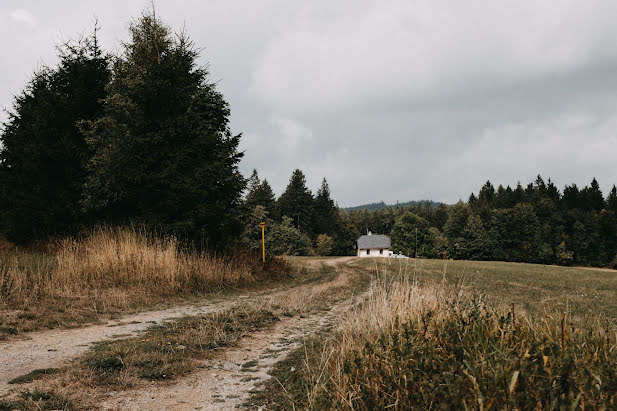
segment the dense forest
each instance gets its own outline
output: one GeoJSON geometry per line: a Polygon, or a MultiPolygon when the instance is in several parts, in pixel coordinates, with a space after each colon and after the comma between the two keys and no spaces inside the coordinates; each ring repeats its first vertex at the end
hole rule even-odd
{"type": "Polygon", "coordinates": [[[605,198],[595,177],[588,186],[579,189],[576,184],[568,185],[561,192],[549,179],[546,183],[540,175],[525,187],[519,184],[514,188],[499,185],[496,189],[491,182],[486,182],[477,195],[472,193],[467,201],[450,206],[441,205],[434,207],[427,203],[403,209],[389,209],[374,211],[356,211],[348,213],[357,230],[370,229],[374,232],[391,234],[394,252],[402,252],[407,255],[440,258],[511,261],[569,265],[617,266],[617,189],[614,185],[605,198]]]}
{"type": "Polygon", "coordinates": [[[560,191],[549,179],[546,183],[540,176],[526,186],[494,187],[489,181],[466,201],[449,206],[432,202],[411,202],[388,206],[378,203],[341,210],[333,200],[325,177],[313,195],[301,170],[294,171],[284,192],[277,199],[268,181],[260,179],[256,170],[247,181],[237,169],[243,154],[237,150],[241,136],[231,134],[229,124],[230,106],[209,79],[207,69],[197,64],[200,52],[184,32],[176,33],[156,19],[153,13],[145,13],[129,25],[129,37],[118,56],[102,51],[97,39],[97,27],[91,36],[59,46],[58,66],[39,69],[16,99],[0,134],[0,234],[13,243],[26,244],[80,233],[97,225],[138,225],[196,247],[216,251],[244,247],[256,250],[260,248],[260,222],[265,221],[269,254],[308,255],[353,255],[356,238],[367,231],[391,235],[394,251],[415,257],[518,261],[570,265],[617,266],[617,188],[604,196],[596,179],[580,190],[574,183],[560,191]]]}

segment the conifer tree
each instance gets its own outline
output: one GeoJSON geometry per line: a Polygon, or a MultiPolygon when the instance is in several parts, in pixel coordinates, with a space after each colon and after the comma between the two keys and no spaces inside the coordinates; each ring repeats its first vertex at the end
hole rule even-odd
{"type": "Polygon", "coordinates": [[[290,217],[295,227],[300,229],[307,233],[312,233],[311,229],[313,209],[313,198],[312,194],[306,185],[306,180],[302,170],[296,169],[293,173],[285,190],[278,200],[277,203],[278,210],[281,215],[290,217]]]}
{"type": "Polygon", "coordinates": [[[59,47],[60,61],[56,68],[45,67],[36,73],[23,92],[15,98],[14,106],[0,136],[0,230],[8,239],[18,242],[26,242],[78,229],[88,221],[79,204],[86,172],[85,166],[90,157],[90,151],[78,126],[79,122],[93,120],[100,116],[102,108],[101,101],[106,95],[105,88],[110,75],[110,60],[98,46],[95,27],[94,35],[76,43],[68,42],[59,47]]]}
{"type": "Polygon", "coordinates": [[[270,185],[266,179],[260,181],[256,170],[253,170],[252,174],[248,181],[248,190],[245,201],[246,208],[249,210],[253,210],[258,205],[262,206],[267,212],[270,218],[277,219],[276,206],[276,202],[274,193],[270,185]]]}
{"type": "Polygon", "coordinates": [[[608,196],[606,201],[607,205],[607,209],[612,211],[617,214],[617,186],[613,185],[612,189],[608,196]]]}
{"type": "Polygon", "coordinates": [[[208,79],[208,69],[197,64],[199,53],[184,32],[175,34],[158,20],[153,12],[144,14],[129,26],[130,40],[124,44],[123,54],[115,63],[102,118],[83,125],[89,144],[94,153],[90,162],[83,203],[87,209],[100,213],[113,222],[136,221],[179,237],[184,240],[202,241],[210,247],[221,248],[228,239],[239,231],[238,211],[245,182],[237,167],[242,155],[238,150],[240,135],[232,135],[229,128],[229,105],[208,79]]]}
{"type": "Polygon", "coordinates": [[[320,234],[328,234],[332,235],[337,226],[338,211],[333,200],[331,199],[329,187],[326,179],[324,178],[321,185],[318,190],[314,202],[314,232],[320,234]]]}

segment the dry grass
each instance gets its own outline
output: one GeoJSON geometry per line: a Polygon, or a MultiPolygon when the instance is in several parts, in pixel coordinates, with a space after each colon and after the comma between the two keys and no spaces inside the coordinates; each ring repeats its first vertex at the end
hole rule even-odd
{"type": "Polygon", "coordinates": [[[453,287],[445,283],[419,286],[404,280],[392,283],[382,281],[373,285],[369,298],[361,307],[346,318],[335,338],[306,354],[303,364],[303,378],[306,391],[297,395],[297,405],[312,409],[425,409],[429,408],[468,409],[558,409],[562,407],[602,409],[617,407],[617,336],[614,329],[605,329],[600,322],[581,328],[573,328],[567,311],[560,316],[541,318],[512,311],[506,312],[496,310],[468,289],[453,287]]]}
{"type": "MultiPolygon", "coordinates": [[[[202,361],[216,354],[221,348],[230,346],[249,333],[272,326],[280,317],[301,316],[327,309],[342,299],[364,290],[370,281],[370,272],[363,269],[334,266],[320,263],[313,266],[305,275],[320,278],[248,304],[240,304],[225,310],[198,316],[184,318],[153,327],[143,335],[125,339],[101,342],[56,374],[41,376],[42,380],[36,384],[35,389],[70,399],[73,404],[88,408],[92,407],[111,390],[115,392],[141,386],[145,383],[170,380],[194,371],[202,361]]],[[[27,375],[23,380],[30,380],[27,375]]]]}
{"type": "Polygon", "coordinates": [[[324,330],[306,341],[305,345],[276,366],[272,373],[273,377],[260,392],[254,394],[251,404],[265,406],[269,409],[611,409],[617,408],[617,330],[613,318],[601,309],[608,301],[601,297],[605,286],[615,280],[615,273],[564,269],[540,266],[487,263],[428,261],[386,261],[365,259],[356,263],[361,267],[372,267],[376,275],[366,300],[342,319],[340,328],[334,332],[324,330]],[[595,296],[596,302],[573,298],[568,306],[570,288],[575,289],[582,284],[578,290],[595,296]],[[564,305],[549,307],[547,301],[564,300],[564,305]],[[515,289],[502,286],[507,281],[521,284],[515,289]],[[537,290],[527,297],[521,290],[537,290]]]}
{"type": "Polygon", "coordinates": [[[159,238],[131,229],[101,228],[81,238],[61,240],[43,252],[21,251],[5,245],[0,254],[0,333],[8,334],[41,327],[48,327],[93,321],[100,313],[116,313],[158,303],[170,298],[205,293],[232,287],[242,287],[266,280],[275,280],[288,277],[292,268],[281,259],[273,259],[263,265],[257,256],[244,253],[225,256],[215,256],[182,250],[175,238],[159,238]]]}

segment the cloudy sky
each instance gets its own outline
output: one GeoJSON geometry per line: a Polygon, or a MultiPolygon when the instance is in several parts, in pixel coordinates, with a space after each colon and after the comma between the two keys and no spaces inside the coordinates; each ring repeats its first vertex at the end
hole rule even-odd
{"type": "MultiPolygon", "coordinates": [[[[313,191],[325,176],[339,205],[346,206],[383,200],[389,202],[424,199],[453,202],[479,189],[485,180],[505,184],[527,183],[539,173],[554,180],[561,187],[574,181],[581,187],[597,176],[605,193],[617,178],[617,1],[597,1],[387,1],[326,1],[294,2],[286,0],[223,1],[158,1],[157,14],[168,24],[179,30],[183,25],[199,47],[203,47],[202,62],[210,64],[211,76],[231,104],[233,132],[242,133],[245,156],[241,168],[246,175],[254,168],[271,182],[278,195],[284,188],[293,169],[302,168],[313,191]]],[[[0,105],[7,108],[38,66],[56,64],[54,44],[91,30],[95,15],[102,27],[101,38],[106,48],[120,53],[128,22],[151,4],[146,0],[67,1],[1,1],[0,6],[0,105]]]]}

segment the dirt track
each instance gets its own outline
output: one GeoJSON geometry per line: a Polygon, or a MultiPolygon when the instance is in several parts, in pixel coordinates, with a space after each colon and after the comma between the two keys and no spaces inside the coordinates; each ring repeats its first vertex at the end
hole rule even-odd
{"type": "MultiPolygon", "coordinates": [[[[201,371],[165,386],[147,387],[121,393],[111,393],[100,403],[103,409],[159,409],[163,408],[184,409],[228,409],[238,406],[248,398],[251,389],[268,378],[267,372],[272,365],[283,359],[300,343],[302,338],[326,324],[331,323],[352,305],[353,300],[346,300],[336,304],[326,313],[315,314],[305,317],[285,318],[272,329],[249,336],[241,341],[236,347],[225,350],[213,360],[204,362],[201,371]],[[257,364],[256,368],[243,366],[247,362],[257,364]]],[[[153,324],[188,315],[196,315],[218,311],[239,303],[249,302],[258,298],[273,297],[289,290],[274,290],[268,293],[258,292],[211,301],[203,304],[141,313],[103,324],[68,330],[53,330],[31,333],[26,340],[18,340],[0,344],[0,396],[15,387],[7,384],[10,379],[37,369],[61,366],[88,350],[91,344],[102,340],[132,336],[144,331],[153,324]]],[[[351,258],[325,259],[323,263],[342,269],[351,258]]],[[[313,266],[316,261],[306,261],[313,266]]]]}

